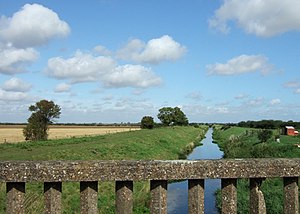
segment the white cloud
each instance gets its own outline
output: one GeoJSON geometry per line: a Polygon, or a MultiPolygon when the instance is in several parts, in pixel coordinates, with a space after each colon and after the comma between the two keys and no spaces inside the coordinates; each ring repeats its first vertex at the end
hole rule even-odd
{"type": "Polygon", "coordinates": [[[99,56],[95,56],[77,51],[75,55],[71,58],[65,59],[59,57],[48,59],[48,65],[46,71],[49,75],[54,77],[58,79],[69,79],[73,83],[93,81],[100,81],[104,85],[108,87],[132,87],[145,88],[158,85],[161,83],[161,79],[154,74],[151,69],[140,65],[125,65],[119,66],[111,57],[99,56]]]}
{"type": "Polygon", "coordinates": [[[230,27],[228,26],[228,22],[234,21],[242,28],[248,33],[263,37],[269,37],[290,31],[296,30],[300,30],[300,0],[263,0],[226,0],[222,6],[216,11],[214,17],[209,20],[209,25],[227,34],[230,30],[230,27]]]}
{"type": "Polygon", "coordinates": [[[18,78],[13,77],[5,82],[4,83],[2,87],[5,91],[20,92],[26,92],[30,90],[32,86],[30,85],[32,84],[27,83],[22,80],[18,78]]]}
{"type": "Polygon", "coordinates": [[[46,71],[49,75],[54,77],[58,79],[70,79],[73,83],[80,82],[96,81],[102,78],[106,73],[110,72],[115,69],[116,64],[114,60],[110,57],[98,56],[94,56],[90,54],[82,53],[81,51],[77,51],[73,57],[66,59],[59,57],[52,58],[48,60],[48,63],[46,71]]]}
{"type": "Polygon", "coordinates": [[[299,88],[295,90],[296,95],[297,94],[300,94],[300,88],[299,88]]]}
{"type": "Polygon", "coordinates": [[[248,95],[244,94],[237,94],[239,95],[235,96],[235,99],[240,100],[244,99],[248,97],[248,95]]]}
{"type": "Polygon", "coordinates": [[[107,50],[106,47],[99,45],[95,47],[94,46],[94,51],[102,55],[107,56],[111,55],[112,54],[110,50],[109,52],[108,48],[107,50]]]}
{"type": "Polygon", "coordinates": [[[186,48],[176,41],[171,37],[167,35],[162,36],[162,37],[150,40],[146,44],[142,41],[137,39],[130,40],[127,45],[123,48],[117,52],[117,56],[122,59],[135,61],[141,63],[157,64],[166,61],[173,61],[177,60],[183,56],[186,52],[186,48]]]}
{"type": "Polygon", "coordinates": [[[187,95],[186,94],[186,98],[188,98],[194,100],[198,100],[202,99],[202,96],[200,92],[196,91],[194,92],[192,92],[187,95]]]}
{"type": "Polygon", "coordinates": [[[295,88],[300,87],[300,82],[298,81],[288,81],[290,82],[286,82],[284,85],[285,88],[295,88]]]}
{"type": "Polygon", "coordinates": [[[264,98],[262,97],[257,97],[259,98],[255,98],[247,101],[246,105],[250,106],[254,106],[259,107],[263,105],[264,103],[264,98]]]}
{"type": "Polygon", "coordinates": [[[20,11],[14,13],[12,17],[8,17],[2,16],[0,19],[0,38],[15,47],[21,48],[32,47],[41,45],[45,44],[53,38],[59,37],[63,37],[67,36],[70,32],[70,28],[67,23],[61,20],[57,14],[53,11],[41,5],[37,4],[25,4],[20,11]]]}
{"type": "Polygon", "coordinates": [[[270,102],[271,105],[276,105],[281,103],[281,100],[277,98],[278,99],[272,99],[270,102]]]}
{"type": "Polygon", "coordinates": [[[264,56],[260,55],[242,55],[231,59],[225,63],[216,63],[211,65],[207,65],[206,67],[208,74],[223,75],[233,75],[246,73],[255,72],[259,71],[264,74],[268,73],[272,68],[272,67],[273,66],[268,63],[268,59],[264,56]]]}
{"type": "Polygon", "coordinates": [[[29,98],[28,94],[23,92],[3,91],[5,90],[0,89],[0,100],[3,101],[20,101],[25,100],[29,98]]]}
{"type": "Polygon", "coordinates": [[[1,46],[0,48],[0,73],[5,74],[14,74],[18,73],[23,72],[25,71],[25,67],[33,62],[37,59],[39,55],[37,51],[36,51],[32,48],[21,49],[17,49],[12,47],[4,49],[1,49],[1,46]]]}
{"type": "Polygon", "coordinates": [[[162,80],[153,73],[150,68],[147,68],[143,66],[139,65],[122,65],[124,66],[119,66],[115,68],[113,72],[110,73],[105,76],[105,79],[102,79],[102,80],[106,86],[113,87],[128,87],[147,88],[152,86],[156,86],[161,84],[162,80]]]}
{"type": "Polygon", "coordinates": [[[62,84],[58,84],[55,89],[54,91],[57,93],[67,92],[70,91],[71,87],[72,86],[66,83],[60,83],[62,84]]]}

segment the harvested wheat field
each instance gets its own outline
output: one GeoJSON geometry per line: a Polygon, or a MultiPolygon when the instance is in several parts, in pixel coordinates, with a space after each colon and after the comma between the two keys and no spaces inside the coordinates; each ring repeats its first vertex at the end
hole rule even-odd
{"type": "MultiPolygon", "coordinates": [[[[139,130],[140,128],[136,126],[134,127],[122,126],[124,127],[114,126],[50,126],[49,132],[49,139],[59,139],[77,137],[97,135],[101,135],[113,133],[130,131],[139,130]]],[[[0,125],[0,143],[12,143],[21,142],[25,141],[23,134],[23,130],[24,126],[18,125],[0,125]]]]}

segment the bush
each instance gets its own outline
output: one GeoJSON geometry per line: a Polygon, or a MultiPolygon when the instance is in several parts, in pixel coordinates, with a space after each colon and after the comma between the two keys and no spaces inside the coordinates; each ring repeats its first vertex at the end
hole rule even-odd
{"type": "Polygon", "coordinates": [[[141,121],[141,128],[144,129],[153,129],[154,126],[154,122],[153,117],[149,116],[144,116],[141,121]]]}
{"type": "Polygon", "coordinates": [[[272,131],[270,130],[265,129],[258,131],[258,138],[262,144],[263,143],[265,142],[272,137],[272,131]]]}

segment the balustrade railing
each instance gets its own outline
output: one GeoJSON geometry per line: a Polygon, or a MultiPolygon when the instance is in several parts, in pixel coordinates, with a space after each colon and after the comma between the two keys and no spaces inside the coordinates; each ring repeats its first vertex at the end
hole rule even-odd
{"type": "Polygon", "coordinates": [[[80,182],[80,199],[81,213],[98,213],[98,182],[107,181],[115,181],[116,207],[116,213],[131,214],[133,209],[133,189],[134,181],[150,181],[150,212],[154,214],[159,213],[167,213],[167,184],[168,180],[175,180],[188,179],[188,205],[189,213],[204,213],[204,187],[205,179],[221,179],[222,195],[222,213],[237,213],[237,179],[242,178],[249,178],[250,182],[250,213],[257,214],[266,212],[263,194],[259,187],[265,178],[282,178],[284,185],[284,212],[287,214],[299,214],[299,208],[298,181],[300,174],[300,158],[298,159],[238,159],[204,160],[189,161],[185,160],[149,161],[0,161],[0,182],[6,182],[7,192],[7,202],[6,207],[7,213],[25,213],[24,203],[25,195],[25,184],[28,182],[44,182],[45,213],[61,213],[62,187],[62,182],[80,182]]]}

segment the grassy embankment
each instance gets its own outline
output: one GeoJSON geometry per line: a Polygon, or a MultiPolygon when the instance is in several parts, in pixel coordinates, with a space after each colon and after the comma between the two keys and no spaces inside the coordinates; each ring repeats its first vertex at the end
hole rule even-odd
{"type": "MultiPolygon", "coordinates": [[[[98,136],[58,140],[52,140],[41,142],[31,142],[15,144],[4,144],[0,145],[0,160],[112,160],[167,159],[174,159],[183,158],[204,136],[208,127],[193,128],[195,127],[169,127],[167,128],[161,128],[150,130],[144,130],[98,136]]],[[[64,213],[80,213],[80,208],[79,183],[63,183],[63,207],[64,213]]],[[[43,185],[39,183],[37,184],[26,184],[26,213],[43,213],[43,185]]],[[[99,188],[98,205],[101,213],[114,213],[114,182],[99,182],[99,188]]],[[[134,213],[148,213],[149,189],[149,182],[135,182],[134,187],[134,213]]],[[[0,185],[0,213],[5,212],[5,186],[2,182],[0,185]]]]}
{"type": "MultiPolygon", "coordinates": [[[[278,130],[273,130],[273,135],[266,143],[260,143],[257,134],[258,129],[254,129],[237,127],[232,127],[228,129],[221,129],[221,126],[216,126],[213,137],[216,142],[224,152],[224,158],[229,158],[300,158],[300,148],[294,145],[300,143],[300,137],[295,137],[280,135],[280,143],[275,141],[275,137],[278,133],[278,130]]],[[[266,179],[261,186],[261,190],[263,191],[266,203],[268,213],[283,213],[283,184],[282,179],[278,179],[266,179]]],[[[249,213],[249,181],[245,179],[240,179],[238,182],[238,213],[249,213]]],[[[220,207],[221,199],[219,191],[218,194],[218,206],[220,207]]]]}

